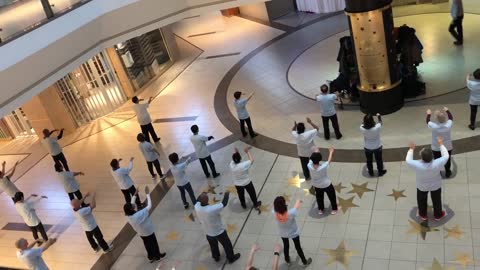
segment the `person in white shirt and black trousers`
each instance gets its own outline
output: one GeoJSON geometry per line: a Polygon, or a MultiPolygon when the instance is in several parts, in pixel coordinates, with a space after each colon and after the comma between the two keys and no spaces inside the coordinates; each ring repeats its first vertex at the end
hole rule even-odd
{"type": "Polygon", "coordinates": [[[19,238],[15,243],[15,247],[18,249],[17,254],[17,258],[26,265],[28,269],[37,270],[49,270],[49,268],[46,264],[41,255],[52,245],[56,242],[56,238],[52,238],[45,242],[35,241],[29,244],[27,240],[23,238],[19,238]],[[41,245],[37,248],[33,247],[37,244],[41,245]]]}
{"type": "Polygon", "coordinates": [[[474,130],[476,126],[476,116],[478,108],[480,104],[480,69],[476,69],[472,74],[467,75],[467,87],[470,91],[469,99],[470,111],[470,124],[468,127],[472,130],[474,130]]]}
{"type": "Polygon", "coordinates": [[[365,154],[367,161],[367,169],[370,176],[374,176],[373,165],[373,157],[375,157],[378,173],[380,177],[384,175],[387,171],[384,168],[382,153],[382,144],[380,138],[380,133],[382,126],[382,122],[381,115],[377,113],[378,123],[375,123],[372,115],[368,114],[364,116],[363,123],[360,127],[360,129],[364,137],[364,148],[365,154]]]}
{"type": "Polygon", "coordinates": [[[33,238],[37,241],[39,238],[37,233],[40,233],[44,241],[48,241],[48,237],[41,221],[37,215],[34,207],[33,206],[34,202],[30,201],[31,196],[24,201],[24,194],[21,192],[17,192],[14,197],[15,208],[26,224],[31,230],[33,234],[33,238]]]}
{"type": "Polygon", "coordinates": [[[196,203],[196,198],[193,190],[189,180],[186,175],[186,168],[190,163],[191,157],[185,158],[186,157],[179,158],[178,154],[175,152],[169,155],[169,159],[173,166],[170,169],[175,182],[180,192],[181,198],[185,209],[189,209],[189,204],[186,199],[185,192],[188,193],[193,205],[197,204],[196,203]]]}
{"type": "Polygon", "coordinates": [[[339,97],[335,94],[329,94],[329,87],[325,84],[320,87],[321,93],[316,96],[316,101],[320,103],[321,114],[324,132],[324,138],[329,141],[330,137],[329,121],[331,121],[337,139],[341,139],[342,135],[339,128],[338,120],[335,107],[335,102],[339,97]]]}
{"type": "Polygon", "coordinates": [[[431,121],[431,109],[427,110],[426,122],[428,127],[432,132],[432,144],[431,144],[434,160],[441,157],[440,147],[437,142],[437,137],[442,137],[444,145],[447,148],[449,156],[447,163],[445,165],[445,177],[448,178],[452,175],[451,168],[451,156],[453,147],[452,143],[451,134],[451,130],[453,123],[453,117],[451,113],[446,106],[442,111],[436,111],[435,114],[437,122],[431,121]]]}
{"type": "Polygon", "coordinates": [[[194,134],[189,138],[194,147],[196,155],[200,162],[206,178],[210,178],[210,174],[207,167],[207,162],[211,170],[213,178],[217,178],[220,174],[216,172],[215,166],[210,153],[207,147],[206,142],[214,139],[214,136],[208,136],[199,135],[199,128],[196,124],[191,126],[191,132],[194,134]]]}
{"type": "Polygon", "coordinates": [[[134,104],[133,109],[136,113],[137,118],[139,125],[140,123],[141,130],[145,137],[146,141],[150,142],[150,136],[151,134],[153,140],[155,143],[160,141],[160,139],[157,135],[152,124],[152,121],[149,113],[148,110],[147,110],[154,97],[150,97],[147,103],[141,103],[139,102],[144,100],[140,99],[137,96],[131,97],[134,104]]]}
{"type": "MultiPolygon", "coordinates": [[[[110,165],[112,169],[112,175],[114,179],[117,183],[120,188],[125,199],[125,202],[128,203],[130,202],[131,198],[137,191],[134,185],[134,183],[129,174],[133,168],[133,162],[134,158],[132,156],[127,167],[120,167],[120,161],[123,159],[112,159],[110,165]]],[[[138,197],[136,197],[136,203],[139,208],[143,208],[143,205],[138,197]]]]}
{"type": "Polygon", "coordinates": [[[53,133],[58,131],[57,129],[50,131],[48,129],[44,129],[42,132],[44,136],[42,143],[46,148],[52,157],[55,163],[56,164],[61,162],[66,171],[69,171],[69,169],[67,161],[62,151],[62,147],[59,145],[58,140],[62,139],[64,130],[62,127],[57,137],[53,137],[51,136],[53,133]]]}
{"type": "Polygon", "coordinates": [[[440,173],[441,169],[447,162],[449,158],[448,149],[444,146],[442,137],[438,137],[437,142],[440,147],[441,154],[441,158],[433,159],[433,152],[429,149],[423,148],[420,152],[421,160],[413,160],[413,156],[415,148],[415,144],[410,142],[410,150],[407,152],[406,161],[407,166],[415,171],[416,175],[417,194],[418,214],[423,221],[428,220],[427,211],[427,206],[428,194],[430,191],[434,212],[434,217],[437,222],[446,216],[446,212],[442,210],[441,190],[442,184],[442,179],[440,173]]]}
{"type": "MultiPolygon", "coordinates": [[[[83,198],[81,191],[79,189],[80,187],[78,181],[74,178],[77,176],[82,176],[85,174],[82,172],[76,172],[64,171],[63,166],[59,163],[58,163],[54,165],[55,170],[58,174],[60,180],[64,187],[65,192],[68,194],[70,201],[76,198],[80,200],[81,199],[83,198]]],[[[83,206],[81,207],[85,206],[87,205],[81,205],[83,206]]]]}
{"type": "Polygon", "coordinates": [[[315,193],[318,207],[320,216],[324,213],[324,193],[327,193],[331,206],[331,214],[334,215],[337,213],[338,209],[335,190],[331,181],[328,175],[327,170],[331,163],[333,157],[334,149],[332,146],[329,150],[329,155],[327,161],[321,164],[322,156],[318,148],[311,156],[308,165],[309,170],[312,177],[312,185],[315,189],[315,193]]]}
{"type": "Polygon", "coordinates": [[[147,256],[151,263],[158,261],[162,258],[166,256],[166,253],[160,253],[158,244],[155,233],[155,228],[149,216],[149,212],[152,206],[149,187],[145,186],[145,191],[147,199],[147,203],[146,207],[142,209],[137,211],[135,208],[135,198],[137,194],[134,195],[131,202],[124,205],[124,212],[127,217],[129,223],[132,227],[139,235],[143,241],[145,248],[147,252],[147,256]]]}
{"type": "Polygon", "coordinates": [[[149,142],[147,142],[144,134],[140,133],[137,136],[137,140],[139,143],[139,148],[143,155],[147,163],[147,167],[151,175],[153,180],[154,180],[158,177],[157,176],[154,172],[153,168],[154,166],[161,180],[165,179],[166,176],[162,172],[159,160],[160,154],[158,150],[149,142]]]}
{"type": "Polygon", "coordinates": [[[6,168],[6,163],[4,160],[2,163],[2,168],[0,172],[0,191],[4,191],[13,201],[15,201],[14,197],[16,193],[21,191],[16,187],[16,185],[10,180],[13,175],[15,171],[18,164],[18,161],[16,162],[8,175],[7,175],[5,170],[6,168]]]}
{"type": "Polygon", "coordinates": [[[232,160],[230,164],[230,168],[234,179],[234,184],[236,188],[237,192],[242,208],[246,209],[247,208],[245,200],[245,189],[249,195],[255,209],[259,210],[260,204],[261,206],[261,201],[258,202],[255,188],[249,174],[249,170],[254,162],[254,159],[251,153],[250,154],[251,147],[246,147],[244,150],[248,157],[249,160],[243,161],[238,149],[236,148],[232,156],[232,160]]]}
{"type": "Polygon", "coordinates": [[[318,134],[319,127],[312,122],[310,118],[307,117],[306,120],[314,129],[306,131],[305,124],[301,122],[294,122],[294,125],[292,129],[292,136],[294,137],[297,148],[299,158],[301,162],[302,169],[305,179],[306,180],[310,180],[311,176],[308,167],[309,160],[315,146],[314,139],[318,134]]]}

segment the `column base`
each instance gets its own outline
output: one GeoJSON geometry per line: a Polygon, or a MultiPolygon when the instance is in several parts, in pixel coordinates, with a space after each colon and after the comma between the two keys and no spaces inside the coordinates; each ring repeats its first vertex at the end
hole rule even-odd
{"type": "Polygon", "coordinates": [[[359,96],[360,108],[363,113],[369,113],[374,115],[379,112],[382,115],[390,114],[397,111],[403,107],[404,103],[404,95],[403,90],[401,84],[396,87],[385,91],[379,92],[366,92],[359,90],[359,96]]]}

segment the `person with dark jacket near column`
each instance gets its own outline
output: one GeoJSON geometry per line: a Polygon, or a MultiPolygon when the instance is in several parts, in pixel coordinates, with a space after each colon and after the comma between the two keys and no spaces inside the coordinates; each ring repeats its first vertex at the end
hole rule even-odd
{"type": "Polygon", "coordinates": [[[206,144],[206,142],[214,139],[214,137],[212,136],[207,137],[199,134],[199,129],[197,125],[191,125],[191,132],[194,134],[190,138],[191,143],[194,147],[195,152],[200,162],[206,178],[210,178],[210,174],[207,167],[207,162],[211,170],[213,178],[217,178],[220,174],[216,172],[215,165],[213,161],[210,153],[206,144]]]}
{"type": "MultiPolygon", "coordinates": [[[[136,194],[136,189],[133,181],[130,176],[130,173],[133,168],[133,157],[129,160],[129,165],[126,167],[120,167],[120,161],[123,159],[112,159],[110,165],[112,169],[111,173],[114,179],[120,188],[125,199],[125,203],[129,203],[132,195],[136,194]]],[[[136,203],[138,208],[142,208],[143,206],[138,196],[136,198],[136,203]]]]}
{"type": "Polygon", "coordinates": [[[316,96],[316,101],[320,103],[321,114],[324,132],[324,138],[329,141],[330,137],[329,121],[331,121],[333,127],[337,139],[343,138],[339,128],[337,116],[335,106],[335,102],[338,98],[336,94],[329,94],[329,90],[328,86],[324,84],[320,87],[321,93],[316,96]]]}
{"type": "Polygon", "coordinates": [[[15,201],[14,197],[16,193],[21,191],[16,187],[16,186],[11,180],[11,178],[15,172],[16,168],[18,164],[18,161],[16,162],[8,175],[7,176],[5,171],[6,167],[6,163],[4,160],[2,163],[2,168],[0,172],[0,191],[4,191],[13,201],[15,201]]]}
{"type": "Polygon", "coordinates": [[[470,91],[469,99],[470,109],[470,124],[468,127],[472,130],[474,130],[476,125],[476,116],[478,107],[480,104],[480,69],[476,69],[472,74],[467,75],[467,87],[470,91]]]}
{"type": "Polygon", "coordinates": [[[156,180],[157,176],[158,175],[154,173],[154,166],[156,170],[156,171],[160,177],[161,181],[167,177],[162,172],[159,160],[160,154],[158,150],[149,142],[147,142],[144,134],[140,133],[137,136],[137,140],[139,143],[139,148],[143,155],[147,163],[147,167],[152,177],[152,180],[156,180]]]}
{"type": "Polygon", "coordinates": [[[449,27],[449,31],[451,34],[456,40],[454,43],[456,45],[462,45],[463,43],[463,27],[462,22],[463,24],[464,13],[462,0],[452,0],[451,11],[452,21],[449,27]]]}
{"type": "Polygon", "coordinates": [[[246,98],[242,98],[242,95],[247,95],[237,90],[234,94],[234,105],[237,112],[238,118],[240,122],[240,127],[243,137],[247,137],[247,133],[245,129],[245,124],[247,125],[250,137],[253,138],[257,136],[253,129],[250,116],[247,110],[246,111],[246,106],[248,102],[253,97],[254,93],[249,94],[246,98]]]}
{"type": "Polygon", "coordinates": [[[127,217],[129,223],[136,232],[140,236],[143,241],[145,248],[147,252],[147,256],[151,263],[158,261],[166,256],[166,253],[160,253],[158,244],[155,233],[155,228],[149,216],[149,212],[152,206],[149,187],[145,186],[145,191],[147,199],[147,203],[146,207],[140,210],[135,210],[135,198],[137,194],[133,195],[131,202],[124,205],[124,212],[127,217]]]}
{"type": "Polygon", "coordinates": [[[150,138],[149,134],[151,135],[153,140],[155,143],[160,141],[160,139],[157,135],[152,124],[152,121],[149,113],[148,110],[147,110],[153,99],[153,97],[149,98],[148,102],[144,103],[140,103],[144,99],[140,99],[136,96],[132,97],[132,99],[133,104],[134,102],[133,110],[135,111],[137,118],[139,125],[140,123],[141,130],[145,137],[146,141],[150,142],[150,138]]]}
{"type": "Polygon", "coordinates": [[[33,208],[35,202],[31,201],[31,197],[24,199],[24,194],[21,192],[17,192],[14,197],[15,207],[18,213],[22,218],[27,226],[32,230],[33,236],[36,241],[39,240],[38,233],[40,233],[44,241],[48,241],[48,237],[45,230],[43,225],[36,212],[34,206],[33,208]]]}
{"type": "Polygon", "coordinates": [[[327,161],[321,164],[322,156],[319,149],[312,153],[308,167],[312,176],[312,185],[315,189],[316,200],[318,205],[319,215],[323,215],[325,207],[324,206],[324,193],[327,193],[331,206],[331,215],[335,215],[338,210],[336,195],[335,190],[331,181],[328,175],[327,170],[331,163],[333,157],[334,149],[332,146],[329,150],[329,155],[327,161]]]}
{"type": "Polygon", "coordinates": [[[437,142],[437,137],[442,137],[444,145],[448,151],[449,157],[447,162],[445,165],[445,177],[448,178],[451,176],[451,156],[453,147],[452,142],[451,135],[451,131],[453,123],[453,117],[451,113],[446,106],[442,111],[436,111],[435,114],[437,122],[431,121],[431,109],[427,110],[426,122],[428,127],[432,132],[432,142],[431,146],[434,159],[437,159],[441,157],[440,147],[437,142]]]}
{"type": "Polygon", "coordinates": [[[244,150],[248,157],[249,160],[243,161],[238,149],[236,148],[232,156],[232,160],[230,164],[230,168],[234,179],[234,185],[235,185],[240,202],[243,209],[247,208],[245,200],[245,189],[249,195],[255,209],[259,210],[260,204],[261,206],[261,201],[258,202],[255,188],[249,174],[249,170],[254,162],[254,159],[251,153],[250,154],[251,147],[246,147],[244,150]]]}
{"type": "Polygon", "coordinates": [[[310,180],[311,176],[307,165],[309,161],[310,155],[314,152],[312,150],[315,146],[314,139],[318,134],[319,127],[312,122],[310,118],[307,117],[306,120],[313,128],[312,130],[305,131],[305,124],[301,122],[300,123],[294,122],[294,125],[292,129],[292,136],[294,137],[297,148],[298,154],[301,164],[303,173],[306,180],[310,180]]]}
{"type": "Polygon", "coordinates": [[[220,252],[218,246],[218,241],[222,245],[225,251],[226,257],[229,263],[232,264],[240,258],[240,253],[234,254],[233,246],[229,238],[220,214],[223,209],[227,206],[230,192],[226,191],[222,201],[213,205],[209,205],[209,199],[207,193],[203,193],[199,196],[195,205],[195,210],[198,218],[206,235],[207,240],[210,246],[213,259],[217,262],[220,260],[220,252]]]}
{"type": "Polygon", "coordinates": [[[360,129],[364,137],[364,148],[365,154],[367,161],[367,168],[369,176],[374,176],[373,165],[373,157],[375,157],[379,178],[388,172],[384,168],[382,153],[382,143],[380,139],[380,133],[382,126],[382,122],[381,115],[377,113],[378,123],[375,123],[372,115],[368,114],[364,116],[363,123],[360,127],[360,129]]]}
{"type": "Polygon", "coordinates": [[[48,129],[44,129],[43,132],[44,137],[42,141],[42,143],[52,157],[55,163],[56,164],[61,162],[66,171],[70,171],[68,166],[67,161],[62,151],[62,147],[59,145],[58,140],[62,139],[64,130],[62,127],[57,137],[53,137],[51,136],[53,133],[58,131],[57,129],[50,131],[48,129]]]}

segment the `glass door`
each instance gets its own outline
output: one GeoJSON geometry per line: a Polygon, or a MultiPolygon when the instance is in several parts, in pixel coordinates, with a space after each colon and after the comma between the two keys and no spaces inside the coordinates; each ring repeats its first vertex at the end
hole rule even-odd
{"type": "Polygon", "coordinates": [[[21,107],[5,117],[4,119],[6,123],[9,127],[13,136],[15,137],[32,136],[36,136],[35,132],[27,118],[22,108],[21,107]]]}

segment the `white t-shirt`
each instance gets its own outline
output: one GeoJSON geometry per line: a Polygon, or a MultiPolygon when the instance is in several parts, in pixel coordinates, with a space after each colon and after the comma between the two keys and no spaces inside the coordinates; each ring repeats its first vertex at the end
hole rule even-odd
{"type": "Polygon", "coordinates": [[[321,94],[316,97],[316,100],[320,103],[321,115],[322,116],[327,117],[332,116],[336,114],[335,103],[337,96],[334,94],[321,94]]]}
{"type": "Polygon", "coordinates": [[[241,98],[237,100],[236,98],[234,101],[234,105],[236,109],[237,113],[239,119],[242,120],[246,119],[250,117],[248,112],[246,109],[246,107],[248,100],[244,98],[241,98]]]}
{"type": "Polygon", "coordinates": [[[196,134],[198,135],[192,135],[190,138],[190,140],[194,147],[196,154],[198,158],[205,158],[209,156],[210,155],[210,151],[209,153],[206,143],[208,141],[208,137],[202,135],[196,134]]]}
{"type": "Polygon", "coordinates": [[[443,142],[447,150],[452,150],[453,146],[452,144],[451,133],[451,129],[453,124],[453,120],[447,120],[446,122],[441,124],[430,121],[428,123],[428,128],[431,129],[432,133],[432,142],[431,147],[433,151],[440,151],[440,148],[437,141],[437,137],[439,137],[439,136],[443,138],[443,142]]]}
{"type": "Polygon", "coordinates": [[[297,216],[298,212],[296,208],[293,208],[288,210],[288,219],[287,221],[283,223],[277,220],[274,210],[272,210],[272,212],[274,216],[275,221],[277,222],[279,233],[281,238],[294,238],[298,236],[299,235],[299,231],[295,218],[297,216]]]}
{"type": "Polygon", "coordinates": [[[151,118],[149,113],[147,109],[149,106],[149,104],[147,103],[140,104],[139,102],[139,104],[135,104],[133,105],[133,109],[135,112],[137,116],[138,123],[141,125],[146,125],[151,123],[151,118]]]}
{"type": "Polygon", "coordinates": [[[252,162],[249,160],[245,161],[244,161],[237,164],[236,163],[232,161],[230,162],[230,166],[234,180],[234,185],[237,186],[244,186],[248,185],[251,181],[251,179],[249,175],[249,170],[252,166],[252,162]]]}
{"type": "Polygon", "coordinates": [[[37,226],[41,222],[36,213],[31,202],[25,201],[23,202],[19,202],[15,203],[15,207],[18,213],[22,218],[27,225],[27,226],[32,227],[37,226]]]}
{"type": "Polygon", "coordinates": [[[46,148],[50,155],[55,156],[61,153],[62,153],[62,149],[58,142],[58,141],[57,137],[54,137],[50,136],[48,137],[43,139],[42,142],[42,143],[46,148]]]}
{"type": "Polygon", "coordinates": [[[326,188],[332,184],[332,183],[328,176],[327,170],[329,166],[329,162],[325,162],[320,164],[316,169],[311,159],[307,165],[310,172],[312,183],[313,186],[317,188],[326,188]]]}
{"type": "Polygon", "coordinates": [[[442,179],[440,173],[443,167],[447,163],[449,156],[448,151],[445,146],[441,146],[442,158],[434,159],[431,163],[426,163],[421,160],[413,160],[413,150],[410,150],[407,152],[406,161],[407,166],[415,171],[416,175],[416,180],[417,188],[422,191],[434,191],[439,189],[442,185],[442,179]]]}
{"type": "Polygon", "coordinates": [[[312,129],[301,134],[298,134],[297,131],[292,131],[292,135],[294,138],[297,145],[298,155],[300,157],[310,157],[313,151],[312,148],[315,146],[314,141],[315,136],[317,136],[318,132],[316,129],[312,129]]]}
{"type": "Polygon", "coordinates": [[[467,78],[467,86],[470,91],[469,104],[472,105],[480,105],[480,80],[477,80],[472,77],[471,78],[470,75],[467,78]]]}
{"type": "Polygon", "coordinates": [[[49,270],[48,266],[47,266],[42,257],[43,249],[44,248],[32,248],[21,251],[23,250],[18,250],[17,253],[17,258],[29,268],[27,269],[34,270],[49,270]]]}
{"type": "MultiPolygon", "coordinates": [[[[155,230],[154,226],[149,217],[149,208],[143,208],[132,215],[127,217],[129,223],[132,227],[140,236],[145,237],[151,235],[155,232],[155,230]]],[[[151,204],[151,200],[150,195],[147,195],[148,204],[152,205],[151,204]]]]}
{"type": "Polygon", "coordinates": [[[74,173],[69,171],[61,171],[63,172],[58,172],[59,179],[60,179],[64,187],[64,189],[67,193],[71,193],[79,190],[79,185],[74,176],[74,173]]]}
{"type": "Polygon", "coordinates": [[[154,150],[154,146],[150,143],[146,141],[144,142],[140,142],[139,144],[139,148],[142,153],[144,157],[147,162],[152,162],[158,159],[157,154],[154,150]]]}
{"type": "Polygon", "coordinates": [[[382,145],[380,138],[380,133],[382,125],[381,123],[376,123],[376,125],[369,129],[365,129],[362,124],[360,127],[361,132],[364,136],[364,148],[371,150],[375,150],[381,147],[382,145]]]}
{"type": "Polygon", "coordinates": [[[78,211],[73,211],[75,216],[81,225],[84,231],[88,232],[93,230],[98,226],[92,212],[92,210],[90,206],[86,206],[88,207],[83,207],[77,210],[78,211]]]}
{"type": "Polygon", "coordinates": [[[171,167],[171,172],[173,176],[175,183],[178,186],[183,186],[189,183],[189,181],[187,177],[186,176],[186,169],[189,163],[189,159],[183,162],[180,162],[176,164],[171,167]]]}
{"type": "Polygon", "coordinates": [[[220,214],[224,207],[222,203],[218,203],[213,205],[201,206],[200,202],[195,203],[195,210],[198,218],[206,235],[214,237],[219,235],[224,232],[225,228],[220,214]]]}
{"type": "Polygon", "coordinates": [[[15,193],[19,192],[18,188],[15,185],[7,176],[0,178],[0,190],[3,190],[8,196],[13,198],[15,194],[15,193]]]}
{"type": "Polygon", "coordinates": [[[117,183],[120,188],[120,189],[125,190],[131,187],[134,183],[129,174],[133,168],[133,161],[130,161],[128,167],[121,167],[114,171],[112,170],[111,172],[114,179],[117,183]]]}

